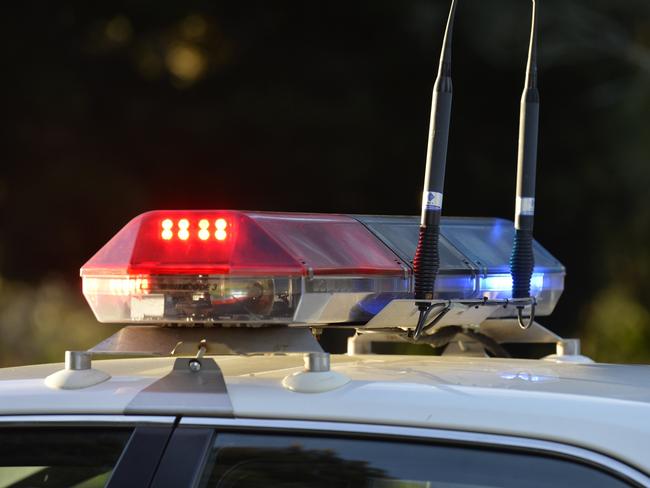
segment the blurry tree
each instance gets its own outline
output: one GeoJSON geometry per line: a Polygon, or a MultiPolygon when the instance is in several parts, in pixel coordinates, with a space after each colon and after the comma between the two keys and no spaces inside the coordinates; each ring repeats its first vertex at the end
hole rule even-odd
{"type": "Polygon", "coordinates": [[[116,331],[116,327],[97,323],[89,309],[83,302],[83,298],[67,284],[57,280],[48,280],[35,285],[26,285],[0,280],[0,367],[19,364],[27,364],[34,361],[45,362],[62,362],[64,349],[77,350],[87,349],[116,331]]]}

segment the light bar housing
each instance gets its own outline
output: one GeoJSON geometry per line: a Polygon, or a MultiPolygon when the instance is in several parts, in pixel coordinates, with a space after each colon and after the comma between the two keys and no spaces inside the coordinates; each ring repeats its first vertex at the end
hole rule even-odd
{"type": "MultiPolygon", "coordinates": [[[[143,324],[290,324],[294,325],[365,324],[393,299],[412,297],[412,259],[417,243],[418,217],[363,216],[214,210],[148,212],[133,219],[82,267],[83,293],[99,322],[143,324]]],[[[510,290],[508,262],[512,237],[512,223],[497,219],[443,219],[441,231],[441,265],[436,287],[436,299],[507,298],[510,290]]],[[[564,267],[535,242],[536,264],[532,290],[538,301],[537,315],[551,314],[563,289],[564,267]]]]}
{"type": "MultiPolygon", "coordinates": [[[[512,282],[509,263],[514,232],[513,222],[504,219],[492,218],[443,217],[441,223],[439,246],[441,264],[436,283],[435,298],[451,298],[443,290],[450,288],[450,281],[456,285],[453,299],[483,298],[494,299],[512,299],[512,282]]],[[[536,316],[546,316],[552,313],[564,289],[565,267],[537,241],[533,241],[535,265],[531,286],[531,294],[536,300],[536,316]]],[[[409,260],[414,256],[418,241],[419,217],[401,216],[378,216],[356,215],[359,220],[402,259],[409,260]]],[[[503,317],[512,315],[512,309],[505,310],[496,314],[492,317],[503,317]]]]}

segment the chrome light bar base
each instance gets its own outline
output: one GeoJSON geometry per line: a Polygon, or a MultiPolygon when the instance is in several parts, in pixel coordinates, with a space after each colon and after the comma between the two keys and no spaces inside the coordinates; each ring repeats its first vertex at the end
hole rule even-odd
{"type": "MultiPolygon", "coordinates": [[[[429,300],[432,311],[424,325],[424,330],[431,329],[432,325],[439,328],[451,325],[466,326],[478,325],[491,318],[514,317],[518,309],[523,308],[524,315],[533,310],[536,301],[532,298],[501,300],[479,299],[453,300],[429,300]],[[444,311],[444,316],[439,315],[444,311]]],[[[387,328],[415,329],[417,325],[419,316],[419,309],[413,299],[396,299],[389,303],[362,328],[366,330],[383,329],[387,328]]]]}

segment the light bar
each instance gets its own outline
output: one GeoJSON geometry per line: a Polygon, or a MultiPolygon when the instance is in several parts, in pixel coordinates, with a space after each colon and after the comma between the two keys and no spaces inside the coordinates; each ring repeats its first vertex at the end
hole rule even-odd
{"type": "MultiPolygon", "coordinates": [[[[131,221],[82,267],[83,292],[99,322],[151,324],[155,323],[308,324],[366,323],[393,299],[413,298],[412,257],[418,240],[418,217],[390,217],[195,210],[190,211],[158,211],[142,214],[131,221]]],[[[512,227],[507,222],[493,219],[443,219],[440,240],[441,264],[434,297],[443,299],[508,298],[512,287],[508,264],[512,227]]],[[[538,302],[538,316],[551,313],[563,289],[564,267],[535,242],[536,265],[533,281],[533,293],[538,302]]]]}

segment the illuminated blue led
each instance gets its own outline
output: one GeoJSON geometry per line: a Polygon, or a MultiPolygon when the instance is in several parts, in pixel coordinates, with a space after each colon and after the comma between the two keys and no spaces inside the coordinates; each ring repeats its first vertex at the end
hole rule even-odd
{"type": "MultiPolygon", "coordinates": [[[[480,290],[485,293],[502,292],[512,292],[512,276],[509,274],[496,274],[480,278],[480,290]]],[[[531,280],[531,294],[536,295],[543,289],[544,273],[533,273],[531,280]]]]}
{"type": "MultiPolygon", "coordinates": [[[[436,284],[435,295],[437,299],[446,300],[458,300],[488,297],[492,299],[510,299],[512,295],[512,276],[507,273],[494,273],[477,279],[470,276],[439,275],[436,284]],[[478,288],[475,287],[478,281],[478,288]]],[[[355,307],[357,313],[365,320],[378,314],[393,300],[413,298],[412,293],[405,292],[382,292],[370,294],[358,302],[355,307]]],[[[544,273],[538,272],[532,274],[531,285],[531,295],[539,297],[543,289],[544,283],[544,273]]],[[[554,275],[549,275],[550,280],[554,275]]]]}

